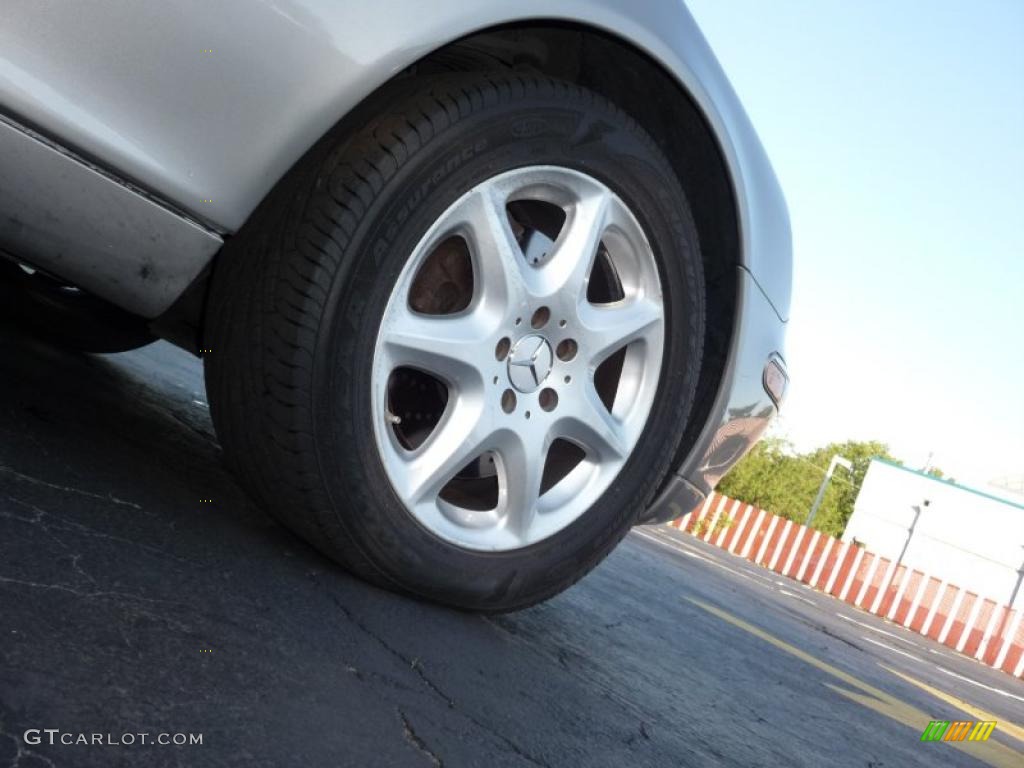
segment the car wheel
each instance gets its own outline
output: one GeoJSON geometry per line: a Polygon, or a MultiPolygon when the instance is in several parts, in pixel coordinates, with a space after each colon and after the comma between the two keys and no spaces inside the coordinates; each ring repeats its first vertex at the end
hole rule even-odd
{"type": "Polygon", "coordinates": [[[666,476],[686,425],[701,361],[704,316],[701,260],[686,198],[667,160],[634,121],[599,96],[566,83],[511,74],[450,76],[400,85],[375,105],[375,114],[313,152],[279,187],[215,267],[207,323],[207,384],[213,420],[230,464],[265,507],[335,560],[376,583],[455,606],[482,611],[508,611],[538,602],[568,587],[602,560],[635,522],[666,476]]]}
{"type": "Polygon", "coordinates": [[[0,259],[0,313],[35,335],[64,348],[93,353],[111,353],[127,351],[146,345],[156,340],[142,319],[75,287],[15,262],[0,259]]]}

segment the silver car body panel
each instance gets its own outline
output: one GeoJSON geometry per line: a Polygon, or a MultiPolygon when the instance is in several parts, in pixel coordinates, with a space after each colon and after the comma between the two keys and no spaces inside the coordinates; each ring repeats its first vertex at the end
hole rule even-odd
{"type": "MultiPolygon", "coordinates": [[[[429,52],[470,33],[504,23],[543,20],[565,21],[607,31],[643,50],[675,77],[703,111],[719,141],[731,175],[741,220],[741,262],[754,275],[783,319],[789,315],[790,243],[787,213],[775,176],[748,119],[701,32],[680,0],[478,0],[469,4],[463,0],[381,0],[371,3],[331,0],[184,0],[97,0],[69,3],[64,0],[6,0],[0,10],[0,109],[163,198],[224,234],[238,229],[273,185],[318,138],[382,83],[429,52]]],[[[176,254],[186,260],[182,273],[191,274],[192,254],[176,254]]],[[[148,289],[145,284],[125,287],[137,294],[148,289]]]]}
{"type": "Polygon", "coordinates": [[[42,267],[99,296],[116,301],[123,309],[152,318],[166,309],[219,250],[223,241],[218,235],[165,206],[32,131],[0,118],[0,248],[31,264],[42,267]]]}
{"type": "Polygon", "coordinates": [[[156,317],[214,256],[223,236],[236,231],[285,172],[343,116],[394,75],[445,44],[496,25],[515,22],[562,21],[603,31],[634,45],[670,73],[703,112],[720,145],[734,191],[739,218],[738,305],[732,344],[714,405],[695,446],[652,507],[648,519],[666,519],[691,509],[757,439],[776,411],[761,382],[766,360],[781,354],[791,286],[791,245],[788,215],[778,183],[751,124],[701,32],[680,0],[476,0],[379,0],[373,3],[332,0],[182,0],[170,4],[154,0],[6,0],[0,12],[0,116],[0,211],[0,248],[28,248],[26,258],[145,316],[156,317]],[[34,242],[10,222],[12,211],[39,236],[34,242]],[[66,255],[77,246],[75,264],[66,255]]]}

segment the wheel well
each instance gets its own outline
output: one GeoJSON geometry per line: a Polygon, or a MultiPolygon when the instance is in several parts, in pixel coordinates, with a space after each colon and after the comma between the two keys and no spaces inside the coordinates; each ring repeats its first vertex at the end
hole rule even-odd
{"type": "Polygon", "coordinates": [[[725,369],[737,311],[737,266],[740,262],[739,223],[731,179],[715,136],[706,119],[685,89],[653,59],[623,40],[594,29],[569,24],[533,23],[496,28],[472,35],[433,52],[412,67],[412,73],[440,70],[470,70],[498,66],[533,70],[580,85],[601,94],[636,120],[655,140],[672,165],[687,194],[698,233],[706,283],[706,325],[703,362],[694,407],[676,459],[676,467],[693,446],[708,419],[725,369]]]}

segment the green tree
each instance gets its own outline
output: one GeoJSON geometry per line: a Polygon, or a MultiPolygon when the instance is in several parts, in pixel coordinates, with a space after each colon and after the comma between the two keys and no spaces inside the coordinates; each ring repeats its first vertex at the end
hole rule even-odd
{"type": "Polygon", "coordinates": [[[853,462],[852,472],[837,468],[814,521],[814,527],[831,535],[840,536],[852,512],[859,488],[872,457],[878,456],[895,462],[886,444],[875,441],[849,441],[831,444],[803,454],[796,452],[791,445],[777,438],[769,438],[760,442],[721,482],[718,489],[724,494],[801,523],[805,520],[833,456],[838,454],[853,462]]]}

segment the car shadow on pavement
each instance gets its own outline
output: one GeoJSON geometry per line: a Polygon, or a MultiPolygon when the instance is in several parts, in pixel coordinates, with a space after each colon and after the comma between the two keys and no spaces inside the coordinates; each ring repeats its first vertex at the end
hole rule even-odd
{"type": "MultiPolygon", "coordinates": [[[[0,763],[33,754],[62,763],[61,745],[26,747],[19,738],[24,729],[56,725],[75,732],[203,732],[205,763],[254,765],[317,764],[408,764],[413,757],[429,764],[442,752],[455,763],[473,764],[488,755],[488,765],[544,763],[540,753],[559,743],[574,752],[585,737],[574,712],[559,708],[537,723],[551,692],[568,701],[586,698],[590,682],[566,671],[567,657],[556,638],[580,631],[578,614],[562,616],[556,602],[512,616],[489,620],[394,595],[355,580],[275,522],[249,501],[223,466],[205,402],[200,361],[162,342],[125,355],[93,356],[66,352],[0,326],[0,670],[0,763]]],[[[75,752],[75,765],[132,764],[139,756],[112,745],[75,752]]],[[[609,736],[618,746],[636,740],[640,721],[631,714],[623,722],[621,699],[607,709],[609,736]]],[[[195,764],[196,755],[186,747],[152,754],[153,764],[195,764]]]]}

